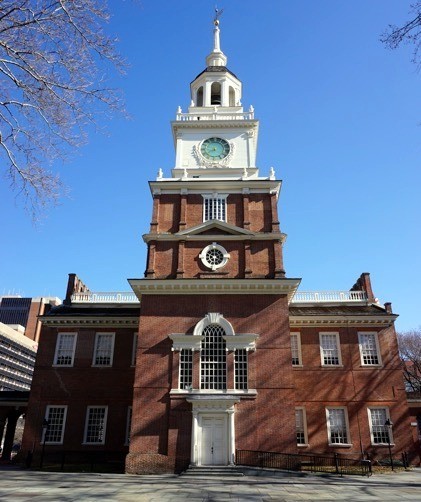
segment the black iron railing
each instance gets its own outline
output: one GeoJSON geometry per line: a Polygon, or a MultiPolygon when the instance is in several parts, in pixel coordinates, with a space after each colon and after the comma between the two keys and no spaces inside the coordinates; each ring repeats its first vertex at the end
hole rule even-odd
{"type": "Polygon", "coordinates": [[[239,465],[253,467],[279,469],[293,471],[304,471],[329,473],[343,475],[371,475],[371,464],[370,460],[363,460],[357,457],[343,456],[339,454],[329,455],[305,454],[293,454],[247,450],[236,450],[236,464],[239,465]]]}

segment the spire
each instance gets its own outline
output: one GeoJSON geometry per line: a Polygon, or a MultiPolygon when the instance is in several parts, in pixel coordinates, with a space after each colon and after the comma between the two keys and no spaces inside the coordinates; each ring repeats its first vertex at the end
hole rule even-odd
{"type": "Polygon", "coordinates": [[[213,51],[207,56],[206,61],[207,66],[226,66],[227,58],[220,48],[220,39],[219,18],[224,10],[219,10],[215,6],[215,16],[213,21],[214,27],[214,44],[213,51]]]}

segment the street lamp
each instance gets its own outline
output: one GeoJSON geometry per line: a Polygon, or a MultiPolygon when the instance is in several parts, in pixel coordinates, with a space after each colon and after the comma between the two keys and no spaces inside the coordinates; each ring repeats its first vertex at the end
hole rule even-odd
{"type": "Polygon", "coordinates": [[[42,429],[43,439],[41,456],[40,463],[40,469],[44,468],[43,467],[44,455],[45,451],[45,447],[47,435],[49,429],[50,421],[44,418],[43,421],[42,425],[42,429]]]}
{"type": "Polygon", "coordinates": [[[390,420],[389,417],[385,422],[385,424],[384,424],[387,429],[387,438],[389,453],[391,468],[392,471],[394,471],[394,467],[392,454],[391,449],[391,433],[393,424],[390,420]]]}

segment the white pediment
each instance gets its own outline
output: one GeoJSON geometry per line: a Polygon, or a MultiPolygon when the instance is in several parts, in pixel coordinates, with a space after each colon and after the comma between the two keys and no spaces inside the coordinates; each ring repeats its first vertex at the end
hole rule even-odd
{"type": "Polygon", "coordinates": [[[237,226],[218,220],[210,220],[200,224],[183,230],[175,234],[176,236],[191,235],[199,235],[203,233],[211,230],[215,230],[222,233],[226,234],[226,233],[234,235],[248,235],[252,236],[256,234],[255,233],[246,229],[237,226]]]}

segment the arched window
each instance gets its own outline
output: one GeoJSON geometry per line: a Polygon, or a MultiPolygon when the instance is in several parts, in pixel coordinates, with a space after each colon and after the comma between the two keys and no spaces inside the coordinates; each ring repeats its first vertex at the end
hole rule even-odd
{"type": "Polygon", "coordinates": [[[203,331],[203,338],[201,346],[201,389],[214,390],[221,390],[226,389],[226,343],[224,337],[225,331],[220,324],[208,324],[203,331]]]}
{"type": "Polygon", "coordinates": [[[236,106],[235,99],[235,92],[233,87],[231,85],[229,88],[229,106],[232,107],[236,106]]]}
{"type": "Polygon", "coordinates": [[[198,107],[202,107],[203,105],[203,87],[200,87],[197,91],[196,102],[196,106],[198,107]]]}
{"type": "Polygon", "coordinates": [[[211,105],[221,105],[221,87],[220,83],[217,82],[213,82],[211,88],[211,105]]]}

